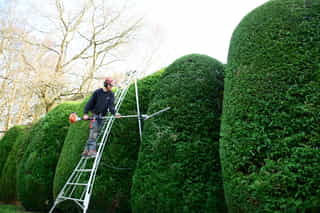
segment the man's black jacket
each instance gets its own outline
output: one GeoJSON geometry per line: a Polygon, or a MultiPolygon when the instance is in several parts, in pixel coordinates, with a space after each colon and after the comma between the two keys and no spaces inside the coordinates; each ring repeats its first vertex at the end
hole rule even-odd
{"type": "Polygon", "coordinates": [[[114,93],[110,91],[105,92],[102,88],[101,88],[95,91],[87,103],[84,109],[84,113],[86,114],[90,111],[95,114],[105,116],[108,111],[108,110],[114,115],[115,115],[114,98],[114,93]]]}

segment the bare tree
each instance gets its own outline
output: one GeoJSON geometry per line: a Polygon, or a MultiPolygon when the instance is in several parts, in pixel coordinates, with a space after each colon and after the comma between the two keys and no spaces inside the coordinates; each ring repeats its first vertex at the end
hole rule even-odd
{"type": "MultiPolygon", "coordinates": [[[[35,18],[31,21],[26,18],[22,20],[17,17],[13,8],[0,17],[0,103],[0,109],[5,116],[0,121],[0,126],[4,125],[6,129],[15,124],[36,120],[43,114],[49,111],[57,104],[63,100],[74,100],[82,98],[92,91],[99,78],[105,76],[109,66],[116,62],[121,61],[123,56],[122,51],[134,41],[142,25],[141,18],[130,17],[130,9],[127,4],[116,7],[106,5],[111,1],[97,0],[87,0],[79,1],[76,8],[68,6],[67,1],[57,0],[49,0],[53,9],[51,14],[45,11],[37,10],[32,12],[35,18]]],[[[109,73],[119,79],[123,78],[123,73],[109,73]]]]}
{"type": "MultiPolygon", "coordinates": [[[[137,31],[141,20],[137,19],[132,22],[126,22],[126,26],[121,22],[122,18],[126,11],[125,6],[118,11],[113,11],[105,6],[105,1],[101,0],[94,0],[86,1],[82,8],[77,12],[72,15],[65,7],[62,0],[55,0],[56,17],[45,17],[56,26],[57,37],[52,45],[26,40],[24,42],[41,48],[51,53],[55,60],[54,71],[50,77],[51,81],[46,83],[39,87],[37,93],[43,104],[47,112],[61,100],[65,97],[71,98],[75,95],[82,97],[92,90],[92,83],[95,73],[100,70],[118,59],[111,54],[118,47],[131,41],[135,32],[137,31]],[[79,87],[69,86],[73,83],[69,79],[70,75],[74,77],[75,70],[72,65],[76,63],[87,64],[86,69],[77,70],[76,75],[81,83],[79,87]],[[76,45],[79,47],[74,50],[76,45]]],[[[44,38],[48,35],[42,33],[44,38]]]]}

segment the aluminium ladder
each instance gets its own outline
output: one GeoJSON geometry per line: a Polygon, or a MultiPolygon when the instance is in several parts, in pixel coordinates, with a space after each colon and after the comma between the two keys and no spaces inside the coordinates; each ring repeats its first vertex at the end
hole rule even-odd
{"type": "MultiPolygon", "coordinates": [[[[49,213],[53,213],[53,211],[58,204],[64,201],[69,200],[74,201],[83,211],[83,213],[86,213],[88,209],[90,200],[97,171],[103,152],[105,146],[111,130],[113,123],[115,119],[113,115],[106,118],[103,126],[97,139],[101,143],[97,143],[98,148],[96,156],[90,158],[82,156],[80,160],[65,184],[59,193],[49,213]]],[[[125,83],[124,88],[117,90],[115,94],[116,103],[115,107],[117,113],[126,95],[131,81],[135,73],[136,72],[132,72],[128,74],[128,79],[125,83]]]]}

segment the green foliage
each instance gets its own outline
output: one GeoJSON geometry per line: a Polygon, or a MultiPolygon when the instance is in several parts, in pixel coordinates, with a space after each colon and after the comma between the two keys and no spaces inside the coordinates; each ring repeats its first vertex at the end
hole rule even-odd
{"type": "Polygon", "coordinates": [[[0,212],[3,213],[29,213],[25,211],[23,211],[25,210],[21,207],[10,205],[0,205],[0,212]]]}
{"type": "Polygon", "coordinates": [[[19,135],[22,131],[23,127],[21,126],[15,126],[11,128],[10,128],[3,137],[0,141],[0,177],[2,176],[2,172],[3,168],[5,165],[7,158],[8,157],[14,143],[19,135]]]}
{"type": "Polygon", "coordinates": [[[19,163],[20,162],[23,155],[24,150],[27,148],[28,142],[31,141],[27,139],[28,135],[29,128],[22,126],[21,126],[19,130],[19,134],[11,150],[4,166],[2,170],[2,174],[3,174],[0,179],[0,192],[6,192],[4,193],[0,193],[0,200],[7,202],[14,201],[18,200],[17,199],[16,177],[16,176],[19,163]]]}
{"type": "Polygon", "coordinates": [[[204,55],[192,54],[183,57],[177,60],[166,69],[155,91],[155,95],[147,111],[153,112],[168,106],[172,108],[168,111],[147,121],[143,133],[143,141],[140,148],[137,166],[133,177],[132,196],[132,206],[134,212],[224,212],[225,208],[219,159],[218,146],[223,85],[223,65],[215,59],[204,55]]]}
{"type": "Polygon", "coordinates": [[[74,111],[76,105],[72,103],[65,103],[58,106],[47,114],[31,131],[30,142],[19,166],[17,183],[18,185],[18,195],[20,200],[25,208],[31,210],[47,210],[51,205],[53,201],[52,192],[53,179],[57,163],[64,140],[68,130],[69,124],[68,117],[70,113],[74,111]]]}
{"type": "MultiPolygon", "coordinates": [[[[139,144],[139,140],[137,119],[131,118],[125,118],[121,119],[117,119],[114,124],[111,133],[110,138],[104,152],[98,171],[91,201],[90,210],[98,210],[102,211],[116,209],[121,212],[130,211],[130,207],[129,203],[131,182],[132,170],[117,170],[109,168],[111,167],[117,167],[134,169],[136,161],[139,144]]],[[[89,131],[87,122],[78,122],[71,125],[63,147],[57,167],[54,183],[54,197],[58,194],[78,162],[82,151],[87,140],[89,131]]],[[[153,75],[138,81],[140,105],[142,113],[146,113],[150,97],[150,93],[153,89],[154,85],[161,74],[161,71],[153,75]]],[[[136,105],[134,84],[129,89],[126,97],[122,104],[120,111],[121,115],[136,114],[136,105]]],[[[57,206],[67,212],[76,212],[75,203],[65,203],[57,206]]],[[[79,107],[76,112],[82,116],[83,109],[88,100],[85,100],[79,107]]]]}
{"type": "MultiPolygon", "coordinates": [[[[124,118],[122,119],[117,119],[113,126],[108,144],[105,148],[97,176],[92,199],[91,208],[97,209],[101,211],[106,210],[120,212],[131,212],[131,207],[129,202],[130,198],[130,192],[132,181],[133,172],[135,168],[140,144],[140,140],[138,126],[138,122],[136,118],[124,118]]],[[[156,85],[163,71],[160,71],[139,81],[138,82],[138,86],[140,107],[140,111],[142,114],[146,114],[151,97],[151,92],[156,89],[156,85]]],[[[135,90],[134,84],[132,84],[129,89],[126,97],[122,104],[119,112],[123,115],[128,115],[137,114],[135,90]]]]}
{"type": "MultiPolygon", "coordinates": [[[[89,124],[85,120],[81,122],[77,122],[70,125],[69,130],[65,139],[57,165],[55,174],[54,178],[53,191],[54,200],[64,185],[79,161],[83,150],[85,145],[88,138],[89,130],[89,124]]],[[[75,208],[75,202],[66,202],[58,206],[58,208],[62,208],[67,212],[72,212],[75,208]]],[[[83,109],[87,102],[89,97],[80,104],[75,108],[74,112],[76,112],[79,116],[83,116],[83,109]]]]}
{"type": "Polygon", "coordinates": [[[245,17],[241,22],[233,34],[230,46],[226,75],[221,132],[222,136],[220,150],[222,163],[225,192],[230,212],[293,212],[320,211],[320,106],[320,1],[310,1],[312,6],[306,8],[303,0],[273,0],[258,8],[245,17]]]}

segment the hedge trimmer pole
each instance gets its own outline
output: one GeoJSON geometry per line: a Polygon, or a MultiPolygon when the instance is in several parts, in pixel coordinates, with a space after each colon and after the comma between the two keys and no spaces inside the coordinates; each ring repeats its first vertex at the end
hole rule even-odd
{"type": "MultiPolygon", "coordinates": [[[[123,118],[137,118],[142,121],[145,120],[147,120],[157,115],[170,109],[170,107],[167,107],[157,112],[150,115],[145,114],[135,115],[122,115],[118,118],[117,118],[114,116],[104,116],[93,118],[95,117],[90,117],[87,119],[85,120],[90,120],[99,119],[106,120],[110,118],[122,119],[123,118]]],[[[73,123],[84,120],[84,119],[80,117],[75,113],[71,113],[69,117],[69,118],[70,123],[73,123]]]]}

